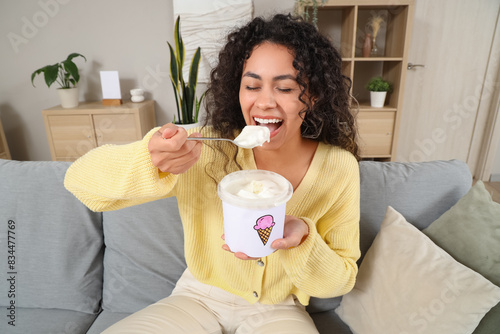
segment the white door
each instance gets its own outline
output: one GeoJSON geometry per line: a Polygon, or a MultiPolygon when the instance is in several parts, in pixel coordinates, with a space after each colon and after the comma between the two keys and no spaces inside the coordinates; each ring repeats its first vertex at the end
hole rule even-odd
{"type": "Polygon", "coordinates": [[[478,158],[487,117],[488,109],[485,105],[492,99],[493,91],[497,85],[490,80],[497,78],[499,60],[490,58],[500,7],[500,0],[416,0],[411,42],[408,59],[409,63],[425,65],[425,68],[417,67],[407,72],[402,116],[400,125],[397,161],[419,161],[457,159],[467,162],[473,172],[478,158]],[[490,71],[496,71],[493,77],[490,71]]]}

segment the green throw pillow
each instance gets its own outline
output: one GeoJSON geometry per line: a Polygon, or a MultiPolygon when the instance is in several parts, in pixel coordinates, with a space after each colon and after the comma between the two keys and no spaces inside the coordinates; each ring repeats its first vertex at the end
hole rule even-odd
{"type": "MultiPolygon", "coordinates": [[[[459,262],[479,273],[496,285],[500,287],[500,204],[494,202],[482,182],[478,181],[463,198],[462,198],[450,209],[423,231],[427,236],[459,262]]],[[[474,332],[474,334],[498,333],[500,326],[500,303],[488,312],[474,332]]]]}

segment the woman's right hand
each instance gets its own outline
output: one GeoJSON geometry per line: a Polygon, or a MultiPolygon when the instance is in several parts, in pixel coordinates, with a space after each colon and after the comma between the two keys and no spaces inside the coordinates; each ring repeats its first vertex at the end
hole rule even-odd
{"type": "MultiPolygon", "coordinates": [[[[198,161],[201,154],[202,146],[202,141],[187,141],[188,136],[186,130],[171,123],[168,123],[160,128],[151,138],[149,142],[148,147],[153,165],[160,169],[162,172],[166,172],[174,174],[181,174],[185,172],[198,161]]],[[[189,137],[201,137],[200,133],[193,133],[189,137]]]]}

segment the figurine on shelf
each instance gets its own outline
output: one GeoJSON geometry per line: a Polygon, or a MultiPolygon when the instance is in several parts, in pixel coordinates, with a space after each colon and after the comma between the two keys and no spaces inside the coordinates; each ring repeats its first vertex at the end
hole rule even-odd
{"type": "Polygon", "coordinates": [[[131,101],[134,102],[140,102],[144,101],[144,90],[142,89],[133,89],[130,91],[131,97],[131,101]]]}

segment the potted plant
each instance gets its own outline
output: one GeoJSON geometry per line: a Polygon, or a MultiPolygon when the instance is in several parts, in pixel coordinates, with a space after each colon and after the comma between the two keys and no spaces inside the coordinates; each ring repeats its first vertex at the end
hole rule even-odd
{"type": "Polygon", "coordinates": [[[190,65],[188,81],[186,83],[183,76],[183,69],[185,57],[185,47],[182,38],[180,28],[180,16],[178,16],[175,25],[174,33],[175,47],[175,51],[170,43],[167,42],[170,50],[170,77],[174,91],[176,102],[178,119],[174,119],[174,123],[179,124],[192,124],[198,122],[199,111],[201,103],[205,94],[204,92],[198,100],[196,92],[199,65],[201,58],[201,47],[197,48],[194,54],[190,65]]]}
{"type": "Polygon", "coordinates": [[[80,77],[78,69],[76,65],[73,61],[74,58],[79,57],[86,59],[83,55],[76,53],[71,53],[65,60],[53,65],[47,65],[33,72],[31,78],[32,85],[35,87],[34,82],[36,75],[43,73],[46,84],[49,88],[56,81],[60,87],[58,90],[62,108],[72,108],[78,106],[78,89],[77,84],[79,81],[80,77]]]}
{"type": "Polygon", "coordinates": [[[323,5],[328,0],[295,0],[294,10],[294,14],[301,17],[307,22],[311,17],[311,23],[315,26],[317,26],[317,19],[318,7],[323,5]],[[312,11],[310,16],[309,7],[312,11]]]}
{"type": "Polygon", "coordinates": [[[387,93],[388,92],[392,91],[392,84],[380,77],[374,77],[370,79],[366,87],[370,92],[370,96],[371,106],[380,108],[384,106],[385,101],[387,93]]]}

